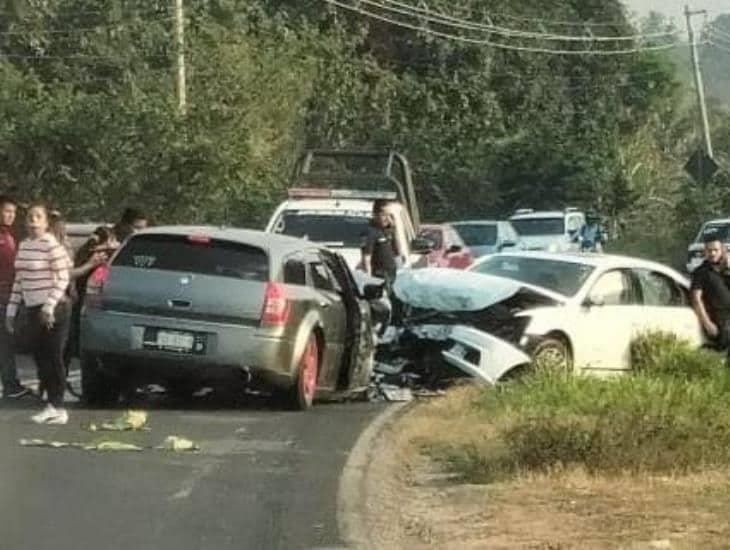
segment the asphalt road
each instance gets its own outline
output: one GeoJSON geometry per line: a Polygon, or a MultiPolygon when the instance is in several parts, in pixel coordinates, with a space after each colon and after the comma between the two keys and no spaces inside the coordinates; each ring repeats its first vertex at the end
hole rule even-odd
{"type": "MultiPolygon", "coordinates": [[[[153,549],[157,550],[342,548],[336,524],[336,498],[340,474],[352,446],[369,421],[384,409],[382,405],[362,403],[322,404],[306,414],[277,410],[254,398],[213,393],[184,404],[158,394],[143,395],[135,406],[149,411],[149,432],[92,434],[81,427],[84,422],[114,419],[122,410],[86,410],[73,403],[68,426],[36,426],[28,418],[39,407],[34,398],[0,406],[0,549],[5,550],[153,549]],[[150,448],[142,452],[112,452],[20,447],[20,438],[40,438],[71,442],[90,442],[100,437],[134,443],[150,448]],[[203,448],[199,454],[172,453],[153,449],[169,435],[182,435],[195,441],[203,448]]],[[[21,373],[26,381],[33,376],[26,363],[21,373]]]]}

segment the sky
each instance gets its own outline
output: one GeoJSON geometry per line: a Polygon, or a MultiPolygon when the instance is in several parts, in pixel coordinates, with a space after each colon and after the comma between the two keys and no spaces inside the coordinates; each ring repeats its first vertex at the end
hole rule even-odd
{"type": "Polygon", "coordinates": [[[636,12],[642,17],[652,11],[660,12],[678,19],[683,18],[684,6],[688,3],[692,9],[706,9],[711,19],[723,13],[730,13],[730,0],[623,0],[630,10],[636,12]]]}

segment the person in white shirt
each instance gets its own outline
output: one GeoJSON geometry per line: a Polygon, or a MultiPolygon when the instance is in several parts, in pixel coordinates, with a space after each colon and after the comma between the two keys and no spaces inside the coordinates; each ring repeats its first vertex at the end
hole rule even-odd
{"type": "Polygon", "coordinates": [[[15,262],[15,278],[6,313],[6,329],[12,332],[18,307],[22,301],[27,309],[27,339],[33,350],[41,386],[47,390],[48,402],[44,410],[32,417],[33,422],[49,424],[67,424],[68,414],[63,405],[65,389],[65,371],[63,352],[69,329],[71,306],[66,292],[69,284],[71,263],[66,250],[50,230],[48,207],[41,204],[34,204],[28,209],[27,218],[28,237],[19,246],[15,262]]]}

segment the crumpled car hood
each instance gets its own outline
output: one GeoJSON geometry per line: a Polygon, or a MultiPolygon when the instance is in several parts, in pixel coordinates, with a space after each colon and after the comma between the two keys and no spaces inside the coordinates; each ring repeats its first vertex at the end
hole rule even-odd
{"type": "Polygon", "coordinates": [[[479,311],[509,299],[523,289],[527,289],[558,302],[565,302],[564,296],[543,288],[500,277],[472,272],[441,268],[426,268],[415,270],[403,270],[399,272],[394,285],[394,292],[401,301],[415,308],[443,312],[479,311]]]}

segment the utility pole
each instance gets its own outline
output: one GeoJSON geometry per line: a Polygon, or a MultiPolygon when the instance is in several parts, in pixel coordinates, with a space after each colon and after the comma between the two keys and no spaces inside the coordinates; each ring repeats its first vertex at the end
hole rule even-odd
{"type": "Polygon", "coordinates": [[[691,56],[701,118],[705,151],[706,155],[710,158],[714,157],[712,146],[709,123],[705,98],[703,81],[701,71],[699,56],[697,49],[697,43],[694,30],[692,24],[692,16],[696,15],[705,14],[705,10],[692,11],[688,5],[685,5],[685,11],[691,56]]]}
{"type": "Polygon", "coordinates": [[[177,91],[179,111],[183,116],[186,112],[186,85],[184,39],[184,21],[183,0],[175,0],[176,41],[178,58],[177,61],[177,91]]]}

